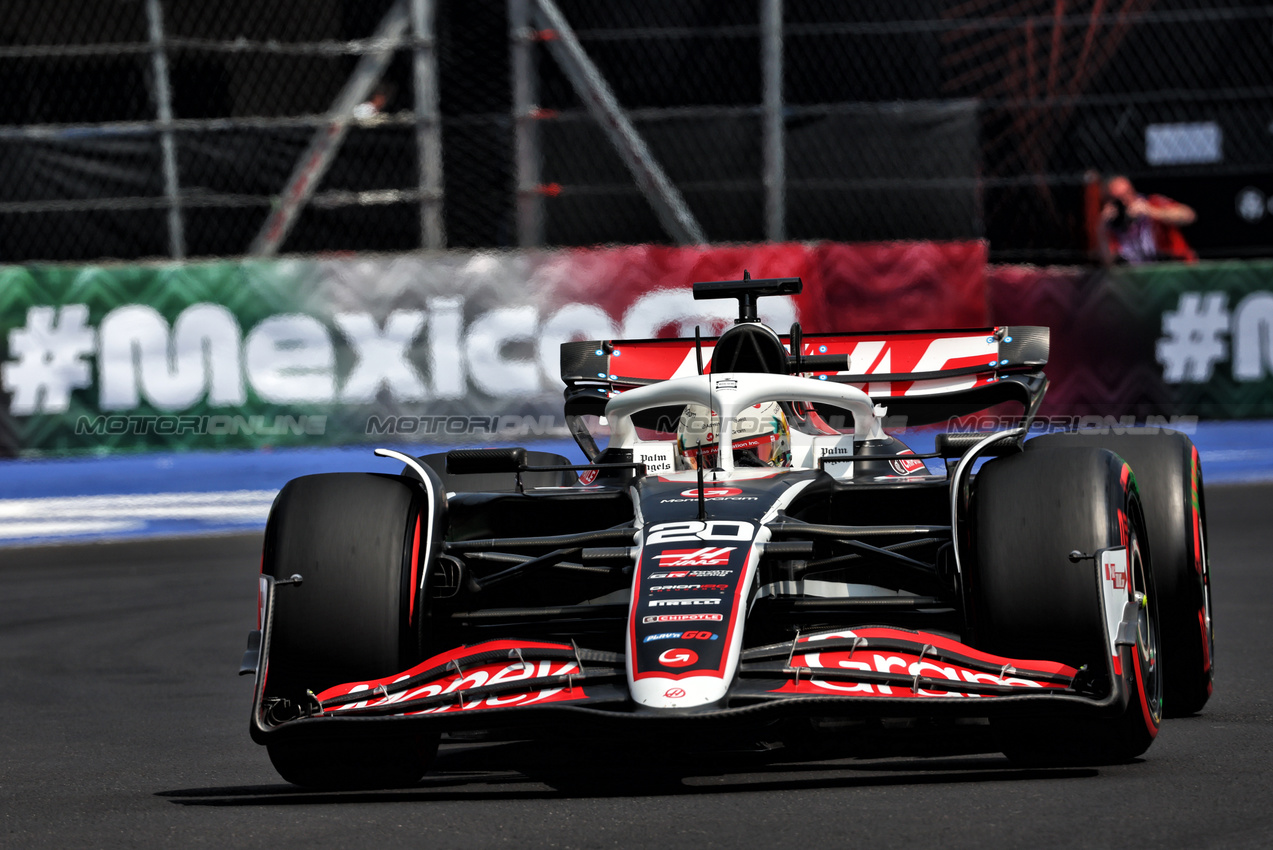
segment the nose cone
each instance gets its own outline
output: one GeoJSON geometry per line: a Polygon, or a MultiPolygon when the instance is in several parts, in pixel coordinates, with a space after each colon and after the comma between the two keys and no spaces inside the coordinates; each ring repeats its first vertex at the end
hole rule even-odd
{"type": "Polygon", "coordinates": [[[698,675],[681,679],[658,677],[643,678],[631,683],[631,691],[634,701],[641,705],[653,708],[682,708],[699,707],[723,700],[728,690],[728,683],[720,677],[698,675]]]}

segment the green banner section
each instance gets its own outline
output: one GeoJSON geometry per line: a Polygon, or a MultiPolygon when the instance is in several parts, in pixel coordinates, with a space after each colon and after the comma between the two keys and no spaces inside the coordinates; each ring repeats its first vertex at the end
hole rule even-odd
{"type": "Polygon", "coordinates": [[[988,270],[989,313],[996,323],[1045,325],[1051,327],[1051,350],[1047,372],[1052,382],[1042,412],[1054,416],[1086,415],[1181,416],[1221,419],[1273,417],[1273,261],[1225,261],[1192,265],[1164,264],[1106,269],[999,267],[988,270]]]}
{"type": "Polygon", "coordinates": [[[327,406],[272,401],[267,379],[286,376],[261,374],[267,387],[263,394],[242,372],[244,332],[277,315],[296,315],[303,305],[297,302],[313,264],[277,262],[230,262],[192,265],[0,268],[0,334],[7,344],[3,373],[4,400],[17,444],[25,452],[100,452],[197,448],[208,450],[313,443],[313,431],[326,430],[327,406]]]}
{"type": "Polygon", "coordinates": [[[1127,302],[1144,321],[1143,344],[1161,370],[1161,378],[1176,408],[1219,420],[1273,416],[1273,261],[1243,262],[1208,262],[1193,266],[1157,266],[1150,268],[1121,268],[1110,273],[1110,292],[1127,302]]]}
{"type": "MultiPolygon", "coordinates": [[[[899,250],[890,262],[871,265],[872,247],[783,245],[708,249],[607,249],[536,254],[479,252],[383,257],[81,267],[0,267],[0,454],[40,454],[229,449],[369,443],[511,444],[542,437],[565,437],[558,366],[559,345],[566,340],[692,335],[697,325],[713,333],[733,320],[732,303],[693,300],[686,281],[725,276],[734,266],[773,276],[793,266],[807,270],[806,293],[872,292],[872,323],[911,326],[891,314],[940,326],[941,318],[913,313],[914,251],[899,250]]],[[[966,287],[975,325],[984,311],[994,323],[1044,325],[1053,329],[1045,415],[1273,417],[1273,260],[1117,268],[1109,270],[992,267],[966,287]]],[[[807,303],[768,298],[761,311],[771,325],[854,331],[863,314],[846,301],[807,303]]],[[[954,316],[949,304],[931,312],[954,316]]]]}
{"type": "Polygon", "coordinates": [[[1273,417],[1273,261],[1235,261],[1187,265],[1163,265],[1112,270],[1107,277],[1111,296],[1122,301],[1139,320],[1141,349],[1159,368],[1158,374],[1174,409],[1211,418],[1273,417]]]}

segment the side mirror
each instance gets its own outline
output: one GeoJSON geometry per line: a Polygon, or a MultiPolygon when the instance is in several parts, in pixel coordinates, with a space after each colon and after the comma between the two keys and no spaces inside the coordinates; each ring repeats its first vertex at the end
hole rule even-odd
{"type": "MultiPolygon", "coordinates": [[[[935,453],[942,458],[960,458],[982,440],[991,435],[989,432],[945,432],[935,435],[935,453]]],[[[1000,457],[1016,453],[1022,450],[1019,437],[1015,439],[1003,439],[987,447],[979,456],[990,457],[1000,457]]]]}
{"type": "Polygon", "coordinates": [[[522,447],[507,448],[477,449],[462,449],[449,451],[446,456],[446,473],[451,474],[516,473],[522,472],[526,466],[526,449],[522,447]]]}

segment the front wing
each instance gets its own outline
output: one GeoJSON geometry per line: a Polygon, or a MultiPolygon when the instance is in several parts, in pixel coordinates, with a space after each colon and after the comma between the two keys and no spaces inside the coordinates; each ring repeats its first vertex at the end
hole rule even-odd
{"type": "Polygon", "coordinates": [[[724,703],[688,709],[649,709],[631,701],[622,655],[555,642],[503,639],[452,649],[391,677],[342,684],[312,695],[300,717],[274,722],[264,696],[275,586],[267,576],[260,631],[245,661],[245,672],[257,672],[250,731],[259,744],[286,737],[407,724],[444,731],[472,728],[530,727],[550,723],[696,723],[704,720],[749,722],[789,716],[988,716],[1008,714],[1121,713],[1134,689],[1137,604],[1127,578],[1127,549],[1121,547],[1099,551],[1091,563],[1105,625],[1106,675],[1052,661],[1013,659],[987,654],[942,635],[885,626],[852,627],[798,635],[791,641],[742,651],[736,678],[724,703]]]}

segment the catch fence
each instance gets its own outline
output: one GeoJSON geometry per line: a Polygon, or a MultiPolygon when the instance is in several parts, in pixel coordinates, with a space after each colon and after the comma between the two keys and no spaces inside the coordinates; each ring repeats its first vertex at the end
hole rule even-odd
{"type": "Polygon", "coordinates": [[[925,0],[650,0],[637,4],[560,0],[228,0],[212,4],[183,0],[10,0],[0,28],[0,261],[130,259],[638,243],[987,239],[993,260],[1051,262],[1089,260],[1095,174],[1116,172],[1194,206],[1200,217],[1188,234],[1203,256],[1260,256],[1273,244],[1273,7],[1239,0],[967,0],[954,4],[925,0]]]}

